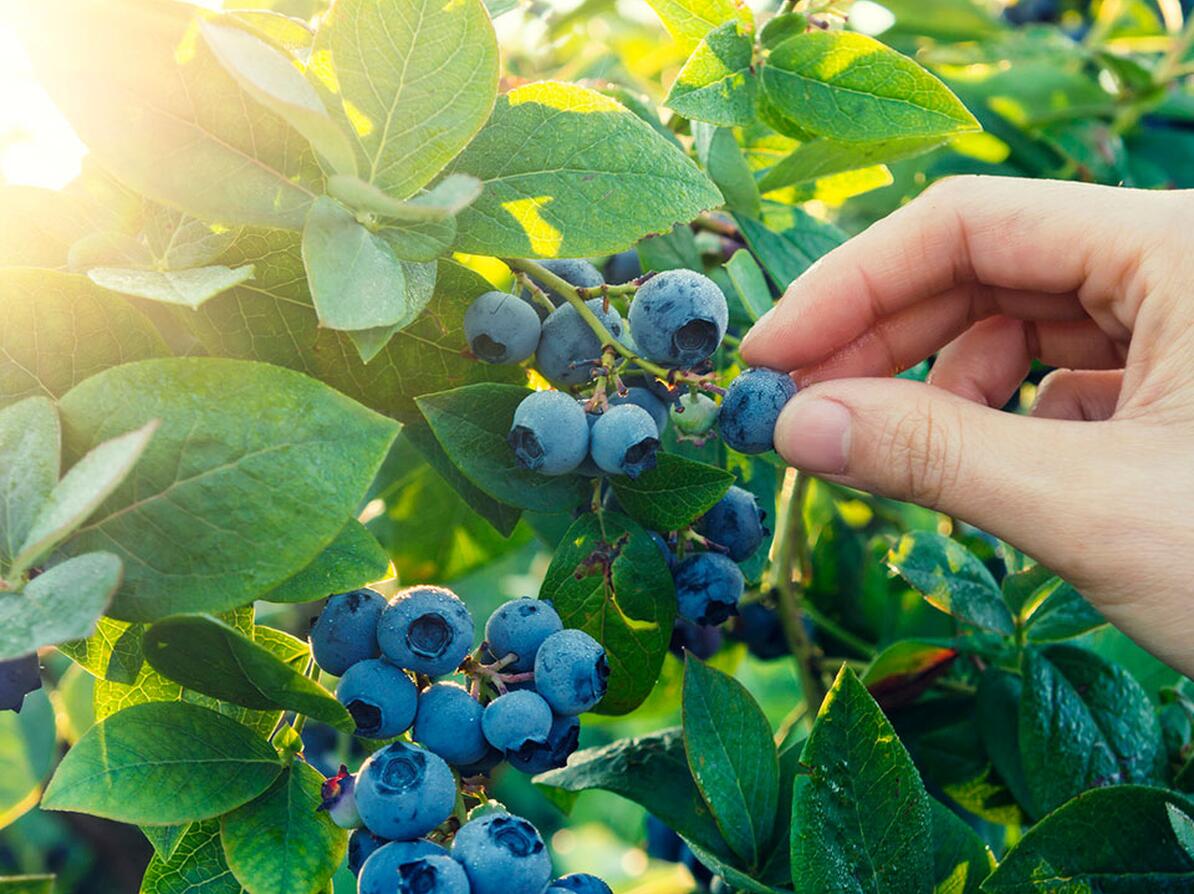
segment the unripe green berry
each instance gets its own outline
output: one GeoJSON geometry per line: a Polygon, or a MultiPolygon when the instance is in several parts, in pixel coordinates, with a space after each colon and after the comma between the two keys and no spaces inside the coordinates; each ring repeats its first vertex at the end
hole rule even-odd
{"type": "Polygon", "coordinates": [[[718,405],[708,395],[690,392],[681,396],[676,404],[670,408],[669,415],[679,434],[689,437],[699,437],[708,433],[716,423],[719,411],[718,405]]]}

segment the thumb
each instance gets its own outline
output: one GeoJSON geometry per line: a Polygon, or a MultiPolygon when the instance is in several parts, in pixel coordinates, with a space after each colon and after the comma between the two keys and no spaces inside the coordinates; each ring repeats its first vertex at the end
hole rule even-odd
{"type": "Polygon", "coordinates": [[[842,379],[817,384],[799,392],[778,417],[774,446],[787,461],[801,470],[862,490],[923,505],[960,518],[1023,547],[1036,546],[1051,552],[1041,540],[1041,518],[1073,510],[1074,494],[1091,495],[1090,460],[1096,449],[1106,453],[1107,439],[1100,439],[1098,430],[1105,424],[1023,417],[988,408],[929,385],[897,379],[842,379]]]}

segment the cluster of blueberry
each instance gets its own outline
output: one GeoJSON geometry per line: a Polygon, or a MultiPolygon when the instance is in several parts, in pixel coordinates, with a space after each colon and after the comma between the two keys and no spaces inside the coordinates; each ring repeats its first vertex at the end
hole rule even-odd
{"type": "Polygon", "coordinates": [[[562,259],[539,262],[541,267],[586,295],[602,293],[577,304],[530,276],[528,286],[554,308],[549,312],[525,289],[519,295],[490,290],[473,301],[464,317],[465,334],[474,356],[491,363],[521,363],[534,355],[534,368],[559,388],[594,387],[579,399],[563,391],[540,391],[528,396],[518,407],[507,439],[521,467],[544,474],[625,475],[633,478],[654,467],[661,438],[670,416],[680,437],[703,442],[716,425],[723,440],[737,451],[754,454],[772,450],[775,420],[796,389],[788,375],[767,369],[748,369],[730,384],[720,405],[705,392],[720,393],[709,374],[709,360],[724,340],[730,314],[724,293],[710,278],[688,269],[668,270],[616,287],[617,295],[634,293],[625,320],[613,304],[601,274],[588,260],[562,259]],[[623,377],[622,371],[636,364],[621,355],[636,357],[638,367],[623,377]],[[622,346],[621,352],[610,347],[610,337],[622,346]]]}
{"type": "Polygon", "coordinates": [[[314,657],[321,669],[341,678],[335,694],[354,719],[357,736],[375,740],[410,735],[374,751],[353,776],[344,767],[324,784],[324,806],[337,824],[355,830],[350,841],[350,866],[357,874],[360,894],[521,894],[608,893],[608,887],[592,876],[574,874],[550,883],[550,860],[533,825],[502,812],[472,818],[462,826],[454,818],[461,791],[479,799],[480,780],[504,760],[527,774],[562,766],[579,742],[579,714],[593,708],[605,694],[609,670],[603,647],[582,630],[566,629],[550,602],[527,598],[506,602],[487,619],[484,644],[473,651],[474,622],[465,604],[450,589],[418,585],[402,591],[390,601],[368,588],[331,597],[309,633],[314,657]],[[470,686],[434,678],[460,672],[470,686]],[[447,839],[458,826],[450,851],[426,836],[447,839]]]}

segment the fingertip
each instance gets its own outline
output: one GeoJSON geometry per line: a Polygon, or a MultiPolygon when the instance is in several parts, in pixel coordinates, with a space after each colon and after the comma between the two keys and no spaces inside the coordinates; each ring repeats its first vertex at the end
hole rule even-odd
{"type": "Polygon", "coordinates": [[[777,451],[790,464],[809,473],[830,475],[843,473],[847,466],[852,427],[852,414],[848,407],[838,401],[813,395],[796,395],[784,409],[777,420],[774,440],[777,451]]]}

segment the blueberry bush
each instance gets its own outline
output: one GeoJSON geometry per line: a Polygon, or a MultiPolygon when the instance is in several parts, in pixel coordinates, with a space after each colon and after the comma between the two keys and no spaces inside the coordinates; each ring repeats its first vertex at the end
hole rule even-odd
{"type": "MultiPolygon", "coordinates": [[[[62,190],[0,185],[0,894],[568,894],[719,892],[925,894],[1194,891],[1194,687],[1111,628],[1072,586],[1012,547],[957,520],[794,473],[772,452],[775,419],[796,388],[783,371],[744,368],[737,350],[744,332],[815,259],[945,175],[965,173],[1070,178],[1154,188],[1194,187],[1194,28],[1179,0],[759,0],[436,0],[234,0],[200,7],[173,0],[39,0],[19,8],[15,28],[39,82],[88,150],[80,175],[62,190]]],[[[1007,411],[1032,401],[1037,368],[1007,411]]],[[[899,375],[924,378],[930,359],[899,375]]]]}

